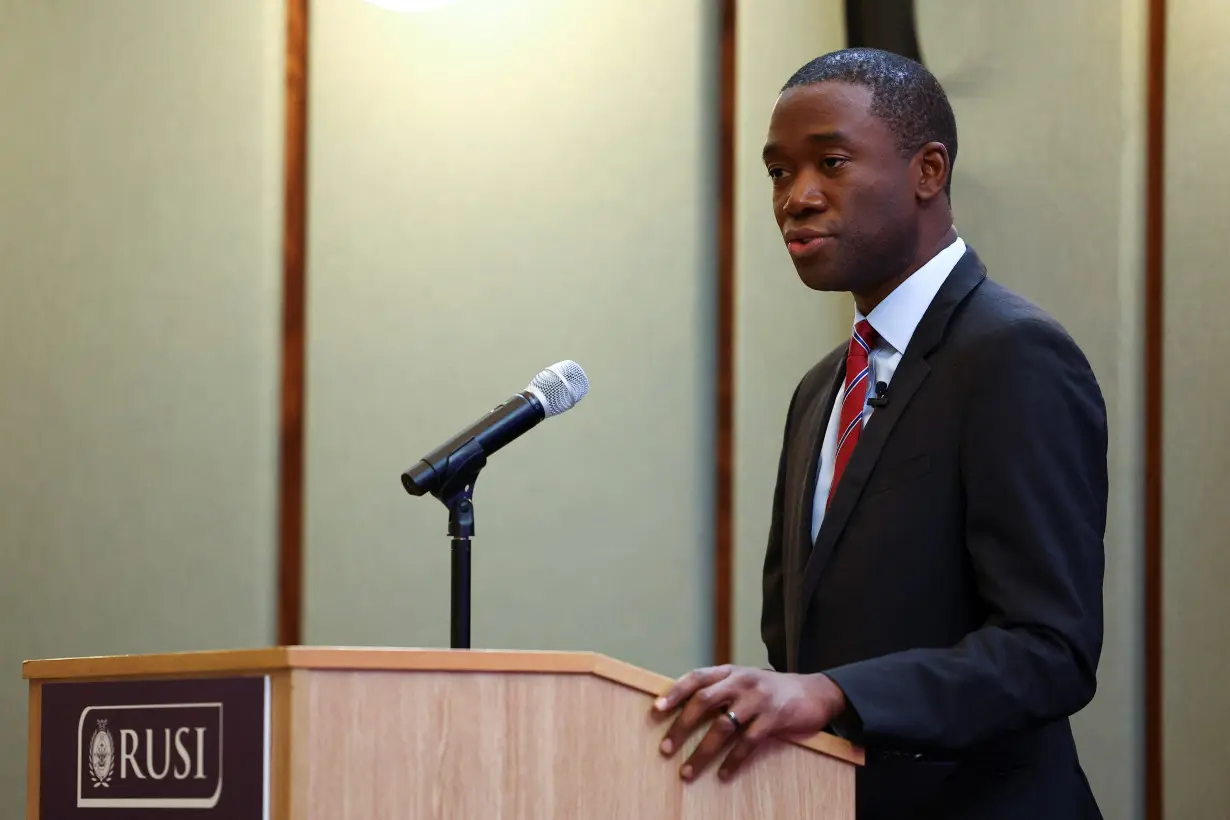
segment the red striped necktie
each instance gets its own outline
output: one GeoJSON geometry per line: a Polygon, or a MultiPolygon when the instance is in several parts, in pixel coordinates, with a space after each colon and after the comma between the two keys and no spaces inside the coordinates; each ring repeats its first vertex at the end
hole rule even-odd
{"type": "Polygon", "coordinates": [[[835,490],[856,445],[863,425],[863,414],[867,399],[867,393],[871,377],[869,366],[869,355],[879,337],[867,320],[856,323],[849,346],[846,364],[845,391],[840,411],[839,438],[836,450],[833,476],[826,505],[831,502],[835,490]]]}

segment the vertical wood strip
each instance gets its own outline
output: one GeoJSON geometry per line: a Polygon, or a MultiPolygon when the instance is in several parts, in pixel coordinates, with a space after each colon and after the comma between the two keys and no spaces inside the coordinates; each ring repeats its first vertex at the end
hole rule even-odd
{"type": "Polygon", "coordinates": [[[1165,190],[1165,98],[1167,13],[1166,0],[1150,0],[1148,13],[1147,108],[1145,326],[1145,480],[1144,564],[1145,584],[1145,799],[1147,820],[1163,820],[1163,635],[1162,631],[1163,583],[1162,521],[1163,517],[1163,372],[1164,220],[1165,190]]]}
{"type": "Polygon", "coordinates": [[[292,706],[294,670],[286,669],[271,673],[270,766],[270,820],[291,820],[295,815],[292,810],[292,762],[294,733],[307,728],[294,725],[292,706]]]}
{"type": "Polygon", "coordinates": [[[306,194],[308,0],[287,0],[285,161],[284,200],[281,412],[279,474],[278,644],[293,645],[301,643],[303,564],[303,471],[304,449],[306,194]]]}
{"type": "Polygon", "coordinates": [[[26,814],[27,820],[40,820],[41,787],[41,743],[42,721],[41,705],[42,681],[31,681],[29,685],[28,706],[27,784],[26,814]]]}
{"type": "Polygon", "coordinates": [[[734,366],[735,268],[734,251],[735,217],[734,198],[735,194],[736,0],[721,0],[720,27],[718,178],[717,238],[718,242],[718,297],[716,452],[716,525],[714,607],[714,663],[729,663],[733,654],[734,426],[734,366]]]}

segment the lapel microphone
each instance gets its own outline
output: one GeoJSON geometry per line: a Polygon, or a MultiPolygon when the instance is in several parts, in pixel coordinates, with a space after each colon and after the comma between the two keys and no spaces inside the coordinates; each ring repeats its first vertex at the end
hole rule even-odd
{"type": "Polygon", "coordinates": [[[874,397],[868,399],[867,404],[872,407],[878,409],[887,407],[889,402],[887,391],[888,387],[887,383],[881,381],[876,384],[874,397]]]}

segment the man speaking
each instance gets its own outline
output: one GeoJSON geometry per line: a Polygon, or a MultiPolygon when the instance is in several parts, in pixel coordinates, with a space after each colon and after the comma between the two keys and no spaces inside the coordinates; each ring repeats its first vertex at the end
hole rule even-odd
{"type": "Polygon", "coordinates": [[[850,292],[855,306],[850,339],[803,375],[788,408],[764,566],[762,633],[773,671],[727,666],[696,670],[681,678],[655,705],[662,714],[675,714],[661,751],[674,756],[699,725],[713,721],[698,747],[679,767],[686,780],[715,765],[720,777],[732,777],[763,741],[830,730],[867,749],[867,763],[858,773],[856,796],[859,820],[1068,820],[1101,817],[1078,760],[1068,718],[1093,698],[1102,639],[1102,587],[1107,496],[1107,432],[1104,402],[1088,362],[1069,335],[1044,311],[996,283],[953,227],[949,184],[958,149],[954,114],[938,81],[918,63],[884,51],[853,49],[825,55],[804,66],[787,82],[771,116],[764,153],[777,223],[802,282],[813,290],[850,292]]]}

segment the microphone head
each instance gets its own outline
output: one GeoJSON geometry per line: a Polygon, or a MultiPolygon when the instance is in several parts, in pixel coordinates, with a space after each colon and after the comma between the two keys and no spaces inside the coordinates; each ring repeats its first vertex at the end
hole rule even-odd
{"type": "Polygon", "coordinates": [[[557,363],[542,371],[534,378],[526,390],[534,395],[543,407],[546,417],[557,415],[570,409],[587,394],[589,387],[588,378],[579,364],[569,359],[557,363]]]}

